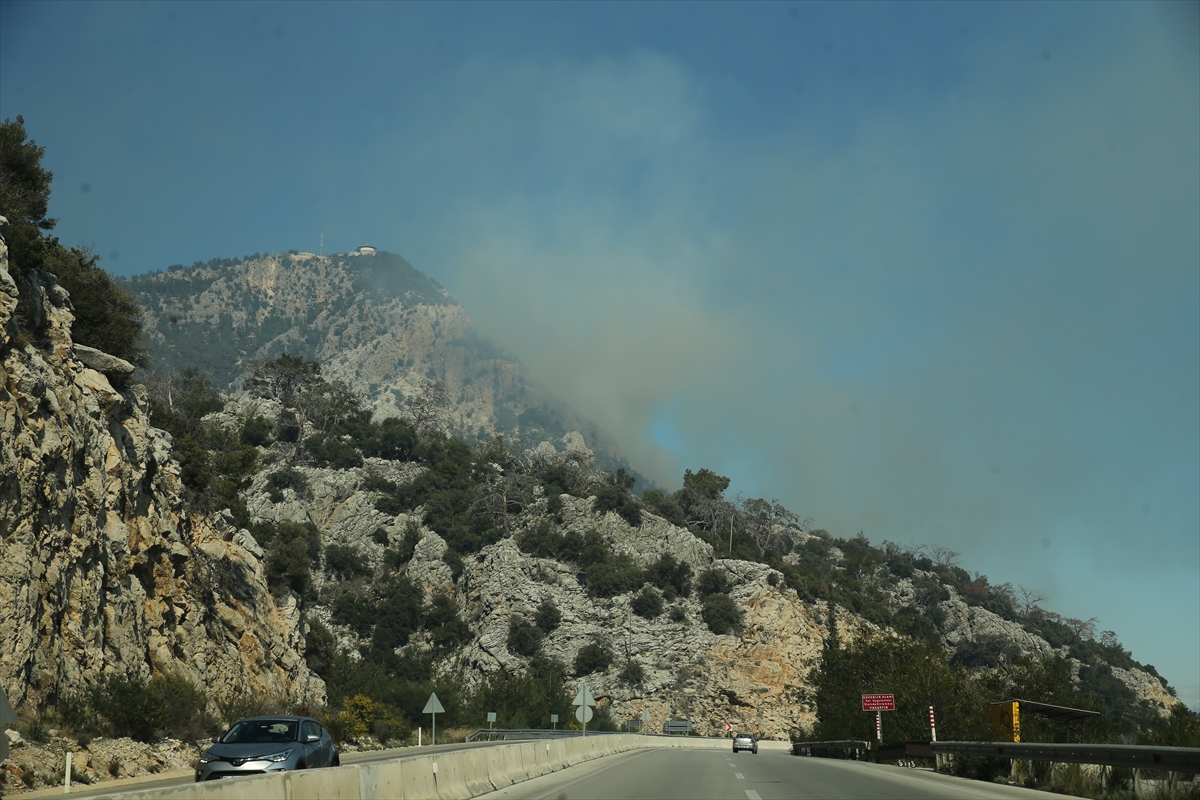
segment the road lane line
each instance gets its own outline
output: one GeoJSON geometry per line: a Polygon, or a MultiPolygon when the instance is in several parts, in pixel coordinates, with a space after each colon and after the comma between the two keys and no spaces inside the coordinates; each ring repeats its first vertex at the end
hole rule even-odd
{"type": "Polygon", "coordinates": [[[741,773],[735,773],[735,778],[739,780],[743,780],[745,776],[741,773]]]}
{"type": "Polygon", "coordinates": [[[744,790],[749,800],[761,800],[761,796],[754,790],[744,790]]]}
{"type": "MultiPolygon", "coordinates": [[[[656,751],[652,750],[644,750],[628,758],[624,758],[617,762],[598,770],[591,772],[584,776],[565,784],[556,787],[532,799],[533,800],[542,800],[575,784],[591,778],[617,766],[619,766],[640,757],[656,751]]],[[[752,800],[761,800],[761,798],[755,798],[752,800]]]]}

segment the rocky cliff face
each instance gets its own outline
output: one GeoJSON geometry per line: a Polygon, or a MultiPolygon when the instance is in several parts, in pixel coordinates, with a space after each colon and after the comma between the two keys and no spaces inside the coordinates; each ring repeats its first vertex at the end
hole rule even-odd
{"type": "Polygon", "coordinates": [[[517,435],[532,443],[579,430],[604,462],[620,460],[615,444],[591,424],[537,386],[517,362],[476,334],[466,313],[441,286],[392,253],[370,255],[347,254],[319,256],[307,253],[252,257],[244,261],[217,261],[134,278],[128,285],[146,308],[146,328],[159,368],[201,367],[219,387],[228,388],[238,383],[238,362],[286,353],[321,362],[326,379],[345,381],[351,388],[364,394],[378,418],[400,415],[402,402],[420,393],[433,380],[446,386],[448,402],[442,426],[469,441],[496,434],[517,435]]]}
{"type": "Polygon", "coordinates": [[[9,271],[7,249],[0,239],[0,610],[0,682],[15,705],[37,704],[81,690],[107,674],[147,677],[158,672],[176,672],[207,688],[214,700],[254,692],[288,698],[324,700],[324,684],[305,668],[303,625],[294,596],[276,600],[268,593],[258,556],[223,518],[190,517],[182,508],[177,464],[171,462],[171,437],[149,424],[142,387],[124,384],[133,367],[108,355],[73,345],[71,300],[51,276],[34,271],[20,293],[9,271]]]}
{"type": "MultiPolygon", "coordinates": [[[[689,532],[643,510],[643,524],[633,528],[615,513],[594,514],[594,499],[562,495],[553,514],[545,496],[530,505],[514,523],[512,534],[554,516],[558,530],[579,537],[595,529],[614,552],[628,555],[643,568],[667,553],[697,574],[712,567],[727,574],[731,597],[745,612],[740,634],[714,635],[701,618],[701,605],[695,597],[673,601],[685,614],[676,622],[667,613],[648,620],[632,612],[633,592],[602,600],[589,596],[572,565],[523,553],[508,537],[468,558],[458,579],[444,560],[447,542],[422,524],[422,510],[392,516],[375,508],[377,493],[367,488],[369,475],[402,484],[420,475],[423,466],[368,458],[363,467],[343,470],[291,465],[305,476],[306,492],[270,492],[271,468],[255,477],[246,500],[255,522],[314,522],[326,546],[345,545],[363,557],[372,572],[383,567],[385,552],[415,526],[421,535],[412,558],[399,569],[423,594],[426,605],[439,595],[451,596],[471,631],[470,641],[438,664],[441,670],[463,676],[470,685],[495,671],[521,672],[528,662],[508,649],[509,624],[514,617],[532,620],[544,599],[554,602],[563,620],[541,643],[544,654],[570,666],[580,649],[598,639],[608,644],[615,656],[609,670],[585,678],[595,697],[610,709],[615,720],[636,719],[648,708],[653,729],[675,717],[689,717],[701,733],[717,733],[727,723],[781,738],[814,720],[800,701],[809,670],[819,660],[830,614],[835,612],[840,636],[847,642],[881,633],[879,627],[844,609],[803,601],[766,564],[714,558],[712,547],[689,532]],[[632,687],[620,678],[620,670],[630,660],[641,666],[644,678],[632,687]]],[[[941,640],[951,652],[966,642],[1001,640],[1024,652],[1048,655],[1057,652],[1046,640],[983,608],[968,605],[947,585],[941,640]]],[[[1164,711],[1176,702],[1156,678],[1140,670],[1112,670],[1141,699],[1164,711]]],[[[333,631],[342,650],[353,653],[366,642],[336,622],[330,608],[317,601],[308,611],[333,631]]],[[[233,427],[238,418],[276,415],[276,402],[243,399],[230,402],[221,416],[233,427]]],[[[564,458],[584,447],[581,437],[565,436],[558,452],[547,442],[537,448],[544,459],[564,458]]],[[[322,569],[313,576],[322,599],[336,593],[338,579],[322,569]]],[[[918,602],[911,580],[903,580],[892,600],[897,607],[918,602]]],[[[416,632],[409,647],[418,652],[432,648],[426,632],[416,632]]]]}

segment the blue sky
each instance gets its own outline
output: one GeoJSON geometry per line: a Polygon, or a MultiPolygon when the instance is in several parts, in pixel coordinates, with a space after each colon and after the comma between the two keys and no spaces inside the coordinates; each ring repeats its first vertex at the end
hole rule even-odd
{"type": "Polygon", "coordinates": [[[0,117],[22,115],[56,175],[51,205],[65,243],[93,245],[111,271],[127,275],[208,258],[297,249],[343,251],[366,242],[399,253],[450,288],[482,330],[519,356],[547,385],[613,434],[639,470],[672,487],[686,468],[708,467],[733,477],[731,492],[776,498],[836,535],[943,545],[962,552],[965,567],[1045,593],[1051,609],[1113,629],[1139,660],[1156,664],[1194,708],[1200,703],[1200,76],[1197,4],[1113,3],[457,3],[39,3],[0,1],[0,117]]]}

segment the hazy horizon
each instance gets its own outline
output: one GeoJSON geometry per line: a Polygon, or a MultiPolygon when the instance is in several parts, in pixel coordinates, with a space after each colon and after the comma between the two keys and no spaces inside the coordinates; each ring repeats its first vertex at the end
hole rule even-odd
{"type": "Polygon", "coordinates": [[[347,251],[366,243],[397,253],[448,288],[483,332],[514,353],[551,390],[614,437],[637,470],[671,488],[686,469],[706,467],[733,478],[729,493],[775,498],[835,535],[938,545],[962,552],[964,567],[1047,594],[1046,608],[1114,630],[1137,660],[1155,664],[1192,708],[1200,708],[1200,71],[1197,3],[520,4],[34,3],[0,3],[0,118],[22,115],[55,175],[50,208],[63,243],[94,245],[108,270],[124,275],[259,251],[347,251]]]}

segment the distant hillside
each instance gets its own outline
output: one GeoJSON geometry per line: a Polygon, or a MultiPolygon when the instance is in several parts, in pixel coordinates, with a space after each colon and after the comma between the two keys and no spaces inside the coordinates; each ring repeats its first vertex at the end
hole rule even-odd
{"type": "Polygon", "coordinates": [[[257,254],[239,259],[219,259],[135,277],[125,283],[146,309],[145,332],[153,355],[152,370],[201,368],[218,388],[229,390],[240,382],[240,366],[250,360],[288,354],[320,362],[327,378],[344,381],[354,390],[364,394],[378,418],[399,415],[404,401],[424,392],[433,381],[445,385],[448,400],[443,427],[469,441],[500,434],[532,445],[579,430],[604,465],[627,466],[614,444],[593,425],[539,386],[514,358],[475,332],[464,309],[436,282],[393,253],[318,255],[293,251],[279,256],[257,254]]]}

